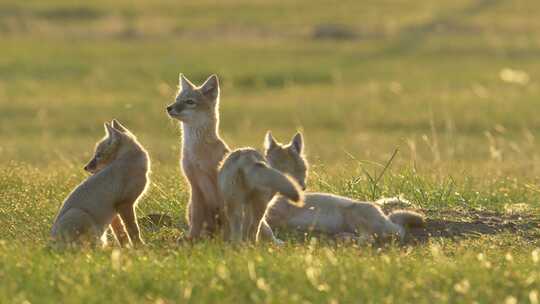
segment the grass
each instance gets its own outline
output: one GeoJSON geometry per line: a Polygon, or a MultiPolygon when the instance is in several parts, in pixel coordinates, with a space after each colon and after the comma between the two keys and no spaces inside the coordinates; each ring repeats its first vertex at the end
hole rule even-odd
{"type": "Polygon", "coordinates": [[[248,246],[237,248],[212,240],[191,246],[175,244],[184,229],[166,228],[158,232],[142,231],[149,248],[137,250],[119,250],[56,252],[45,247],[51,223],[63,199],[85,176],[82,168],[103,132],[102,123],[116,117],[129,126],[149,151],[153,162],[152,185],[138,207],[140,215],[161,211],[177,218],[183,228],[188,191],[178,165],[180,134],[176,124],[167,118],[163,109],[174,97],[179,71],[200,84],[210,73],[218,73],[221,81],[221,131],[229,146],[262,146],[263,135],[269,128],[281,142],[289,139],[297,129],[304,132],[311,169],[308,188],[365,199],[401,194],[437,220],[474,221],[469,211],[495,212],[501,216],[537,217],[540,207],[540,121],[536,111],[540,97],[538,49],[540,5],[534,1],[368,1],[346,1],[330,6],[324,1],[295,2],[234,0],[222,4],[206,1],[180,3],[171,1],[94,1],[90,3],[61,0],[43,1],[4,1],[0,7],[0,227],[0,303],[202,302],[339,303],[419,302],[538,303],[540,288],[538,218],[531,222],[537,228],[526,231],[503,230],[495,234],[461,238],[434,238],[420,245],[379,249],[335,244],[324,239],[288,240],[286,247],[248,246]],[[334,23],[353,34],[349,39],[317,39],[316,31],[334,23]],[[500,76],[505,69],[526,73],[528,79],[522,81],[500,76]],[[374,182],[395,149],[400,150],[379,181],[374,182]]]}

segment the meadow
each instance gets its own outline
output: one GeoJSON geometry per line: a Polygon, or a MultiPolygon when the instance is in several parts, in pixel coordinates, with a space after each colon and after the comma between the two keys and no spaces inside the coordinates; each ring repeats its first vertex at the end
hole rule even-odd
{"type": "Polygon", "coordinates": [[[539,303],[540,295],[540,34],[540,3],[531,0],[383,1],[220,1],[129,1],[7,0],[0,2],[0,303],[372,303],[539,303]],[[403,246],[393,245],[383,248],[338,244],[317,236],[287,237],[285,246],[251,245],[236,247],[212,239],[192,245],[176,244],[186,229],[185,208],[189,193],[178,163],[181,133],[177,123],[166,116],[165,107],[174,99],[180,71],[198,84],[215,72],[221,80],[221,134],[230,147],[261,146],[267,129],[284,143],[297,131],[303,131],[310,165],[308,191],[329,191],[363,200],[401,195],[428,216],[429,238],[403,246]],[[46,248],[50,227],[63,198],[87,176],[82,168],[92,155],[95,142],[104,135],[103,122],[117,118],[136,134],[152,157],[152,184],[137,208],[140,215],[165,212],[176,221],[158,230],[143,229],[147,248],[57,252],[46,248]]]}

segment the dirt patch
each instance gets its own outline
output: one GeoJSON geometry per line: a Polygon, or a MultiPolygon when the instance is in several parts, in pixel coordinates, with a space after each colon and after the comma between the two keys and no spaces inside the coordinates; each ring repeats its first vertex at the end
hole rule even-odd
{"type": "Polygon", "coordinates": [[[390,200],[389,203],[385,202],[379,204],[387,215],[393,210],[406,209],[417,211],[425,215],[426,219],[426,226],[423,228],[413,228],[409,229],[408,241],[424,242],[431,238],[450,238],[450,239],[478,237],[484,235],[494,235],[504,233],[512,233],[528,239],[540,239],[540,216],[536,214],[528,212],[518,212],[506,213],[487,210],[468,208],[438,209],[423,209],[405,200],[402,201],[390,200]]]}
{"type": "Polygon", "coordinates": [[[448,238],[452,239],[465,238],[472,238],[484,235],[494,235],[502,233],[512,233],[531,240],[540,239],[540,217],[529,214],[507,214],[490,211],[470,209],[460,210],[423,210],[427,218],[425,228],[416,228],[410,230],[410,241],[426,242],[429,238],[448,238]]]}

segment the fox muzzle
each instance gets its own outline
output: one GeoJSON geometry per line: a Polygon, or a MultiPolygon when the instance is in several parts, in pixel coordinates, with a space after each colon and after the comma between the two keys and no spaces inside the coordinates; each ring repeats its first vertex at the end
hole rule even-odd
{"type": "Polygon", "coordinates": [[[168,106],[167,106],[166,110],[169,115],[169,116],[174,117],[180,115],[184,109],[184,108],[182,105],[178,104],[172,104],[168,106]]]}
{"type": "Polygon", "coordinates": [[[96,170],[97,164],[96,158],[94,157],[86,166],[85,164],[84,170],[88,172],[92,173],[96,170]]]}

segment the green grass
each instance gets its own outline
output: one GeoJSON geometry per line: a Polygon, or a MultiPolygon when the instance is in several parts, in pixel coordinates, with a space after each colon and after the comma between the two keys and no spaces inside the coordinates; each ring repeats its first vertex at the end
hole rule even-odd
{"type": "Polygon", "coordinates": [[[365,199],[402,194],[437,220],[475,221],[467,215],[470,210],[537,218],[540,207],[540,121],[537,114],[540,97],[540,18],[540,5],[535,1],[342,1],[337,4],[324,1],[228,1],[218,5],[212,1],[118,1],[77,2],[64,0],[42,1],[33,0],[0,2],[0,247],[0,303],[207,302],[336,303],[476,302],[538,303],[540,288],[538,218],[529,232],[506,230],[496,234],[464,238],[432,238],[429,242],[413,246],[378,249],[335,244],[325,240],[288,238],[286,247],[256,246],[234,247],[213,240],[190,246],[175,243],[184,230],[169,227],[158,232],[143,231],[148,249],[58,252],[45,247],[53,218],[65,196],[86,176],[81,167],[90,157],[95,142],[103,135],[103,122],[117,117],[137,135],[152,156],[152,185],[139,206],[139,214],[162,212],[172,215],[185,227],[184,215],[188,192],[178,164],[180,134],[176,123],[166,117],[164,107],[173,100],[180,71],[199,84],[211,73],[218,73],[221,81],[221,131],[229,146],[261,146],[264,134],[269,128],[281,142],[289,139],[297,129],[304,132],[311,169],[308,188],[365,199]],[[326,24],[340,24],[355,35],[353,40],[314,39],[316,29],[326,24]],[[500,78],[502,69],[522,70],[530,77],[527,83],[511,83],[500,78]],[[366,172],[375,177],[397,147],[400,152],[377,184],[371,182],[366,172]]]}

